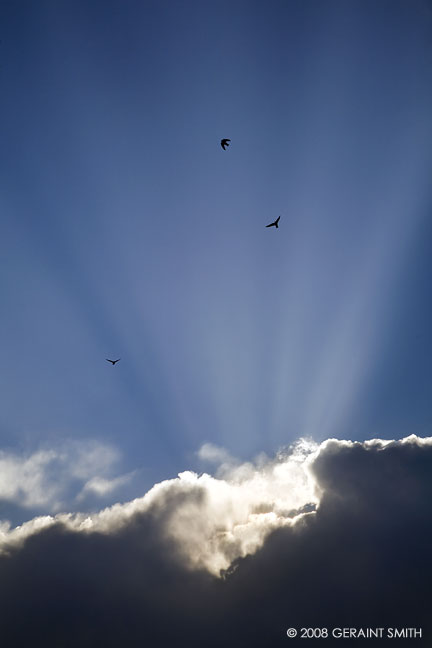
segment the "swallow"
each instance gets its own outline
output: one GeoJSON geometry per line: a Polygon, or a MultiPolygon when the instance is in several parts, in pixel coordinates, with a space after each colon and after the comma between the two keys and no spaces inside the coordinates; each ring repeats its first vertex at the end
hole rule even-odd
{"type": "Polygon", "coordinates": [[[226,147],[228,147],[231,140],[229,139],[222,139],[221,141],[221,145],[224,150],[226,150],[226,147]]]}
{"type": "Polygon", "coordinates": [[[112,363],[113,367],[121,358],[120,358],[115,360],[107,359],[106,360],[111,363],[112,363]]]}
{"type": "Polygon", "coordinates": [[[270,227],[275,226],[277,228],[278,228],[278,224],[280,219],[280,215],[276,220],[276,221],[273,222],[268,225],[266,225],[266,227],[270,227]]]}

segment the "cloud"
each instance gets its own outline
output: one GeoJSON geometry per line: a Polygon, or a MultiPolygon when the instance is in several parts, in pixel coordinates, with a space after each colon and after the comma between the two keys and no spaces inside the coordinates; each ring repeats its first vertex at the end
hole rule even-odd
{"type": "MultiPolygon", "coordinates": [[[[227,569],[234,560],[257,550],[271,531],[279,527],[293,525],[299,516],[306,515],[318,504],[315,481],[310,470],[310,460],[318,446],[303,440],[271,460],[262,456],[257,459],[256,464],[235,462],[224,449],[207,444],[197,453],[201,459],[221,462],[217,470],[219,479],[205,473],[201,475],[188,471],[179,474],[177,479],[167,480],[154,486],[145,496],[125,505],[116,505],[95,515],[60,514],[52,518],[48,516],[41,518],[44,527],[61,523],[71,530],[112,531],[126,524],[135,514],[151,512],[153,518],[158,519],[164,534],[175,542],[187,565],[206,569],[216,575],[227,569]]],[[[84,479],[95,466],[100,470],[109,466],[114,457],[105,447],[103,454],[90,449],[84,454],[84,460],[72,463],[69,472],[84,479]]],[[[111,480],[96,476],[87,481],[76,499],[81,499],[91,492],[104,495],[130,478],[126,475],[111,480]]],[[[3,544],[22,542],[35,529],[31,521],[4,535],[3,544]]],[[[45,496],[45,504],[53,503],[53,491],[45,496]]],[[[37,475],[41,484],[47,481],[45,473],[41,471],[37,475]]],[[[58,460],[58,456],[51,452],[50,461],[58,460]]]]}
{"type": "MultiPolygon", "coordinates": [[[[431,645],[430,610],[432,606],[430,552],[432,536],[432,440],[412,436],[400,441],[371,440],[363,443],[330,439],[319,445],[302,441],[273,458],[244,464],[229,460],[223,450],[219,454],[224,476],[215,477],[188,472],[154,486],[145,496],[123,505],[117,504],[93,515],[61,514],[35,519],[15,529],[0,527],[0,603],[2,611],[2,638],[8,646],[34,645],[83,646],[167,646],[177,643],[193,646],[240,646],[287,645],[286,628],[292,627],[422,627],[425,643],[415,640],[415,645],[431,645]]],[[[200,456],[208,459],[208,447],[200,456]]]]}
{"type": "Polygon", "coordinates": [[[236,461],[230,454],[226,449],[219,447],[211,443],[204,443],[201,447],[197,453],[197,455],[201,460],[221,466],[222,465],[232,465],[237,463],[236,461]]]}
{"type": "Polygon", "coordinates": [[[108,479],[101,477],[94,477],[87,481],[79,494],[78,494],[76,499],[79,501],[83,500],[87,495],[92,494],[103,497],[120,487],[129,482],[131,478],[135,473],[135,471],[112,479],[108,479]]]}
{"type": "Polygon", "coordinates": [[[0,451],[0,500],[28,509],[41,509],[51,512],[58,511],[71,501],[77,491],[80,499],[89,493],[100,496],[115,489],[127,481],[129,476],[110,478],[110,473],[121,457],[115,448],[97,441],[88,440],[86,441],[67,441],[55,448],[43,449],[27,454],[0,451]]]}

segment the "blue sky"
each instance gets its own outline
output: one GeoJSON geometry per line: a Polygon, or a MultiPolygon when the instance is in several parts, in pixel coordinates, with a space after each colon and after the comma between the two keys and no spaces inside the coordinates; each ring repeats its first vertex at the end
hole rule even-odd
{"type": "Polygon", "coordinates": [[[430,277],[432,273],[431,179],[432,157],[432,11],[427,1],[314,0],[285,2],[123,2],[3,1],[0,7],[1,179],[1,392],[0,447],[9,456],[26,456],[51,448],[78,448],[70,456],[104,444],[118,452],[118,473],[135,473],[127,494],[139,495],[156,481],[199,466],[196,450],[206,441],[220,446],[244,460],[264,451],[270,455],[301,436],[364,439],[430,434],[432,417],[430,277]],[[280,214],[280,229],[264,228],[280,214]],[[231,137],[231,147],[223,152],[220,138],[231,137]],[[114,368],[104,359],[122,357],[114,368]]]}

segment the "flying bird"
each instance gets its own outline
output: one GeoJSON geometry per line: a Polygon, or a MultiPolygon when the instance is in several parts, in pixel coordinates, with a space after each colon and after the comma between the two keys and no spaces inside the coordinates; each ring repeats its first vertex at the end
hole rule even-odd
{"type": "Polygon", "coordinates": [[[228,147],[231,140],[229,139],[222,139],[221,141],[221,145],[224,150],[226,150],[226,147],[228,147]]]}
{"type": "Polygon", "coordinates": [[[267,225],[266,226],[266,227],[270,227],[275,226],[276,228],[280,227],[278,225],[280,219],[280,215],[275,221],[267,225]]]}
{"type": "Polygon", "coordinates": [[[115,360],[107,359],[106,360],[111,363],[112,363],[113,367],[121,358],[120,358],[115,360]]]}

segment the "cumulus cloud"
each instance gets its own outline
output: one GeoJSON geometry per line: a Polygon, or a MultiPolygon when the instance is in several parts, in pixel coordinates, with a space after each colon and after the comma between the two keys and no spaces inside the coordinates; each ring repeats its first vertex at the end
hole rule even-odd
{"type": "Polygon", "coordinates": [[[18,528],[0,527],[0,604],[4,613],[3,636],[7,646],[23,645],[30,636],[32,645],[91,646],[168,646],[178,642],[193,646],[240,646],[287,645],[287,627],[423,627],[423,645],[431,645],[430,609],[432,605],[430,551],[432,536],[432,440],[412,436],[400,441],[371,440],[363,443],[330,439],[319,445],[303,441],[274,457],[243,464],[231,459],[224,450],[206,447],[199,452],[202,460],[220,461],[215,476],[185,472],[176,479],[157,484],[144,496],[126,504],[117,504],[93,515],[63,514],[34,519],[18,528]],[[22,615],[27,619],[25,629],[18,623],[22,615]]]}
{"type": "MultiPolygon", "coordinates": [[[[150,512],[159,519],[164,534],[175,542],[186,564],[192,567],[202,567],[216,575],[229,567],[234,560],[257,550],[270,532],[279,527],[293,525],[297,519],[313,510],[318,502],[316,484],[309,465],[319,446],[302,440],[272,460],[260,456],[255,463],[240,463],[229,457],[226,450],[205,444],[198,453],[201,459],[219,462],[217,479],[206,473],[199,475],[188,470],[180,474],[177,479],[167,480],[154,486],[145,496],[125,505],[116,505],[94,515],[62,514],[52,518],[46,515],[40,522],[44,527],[61,523],[73,530],[111,531],[125,524],[137,513],[150,512]]],[[[78,497],[79,500],[89,492],[105,494],[129,479],[128,475],[110,480],[95,476],[87,481],[78,497]]],[[[30,522],[0,536],[0,550],[9,543],[20,542],[37,528],[30,522]]],[[[96,451],[94,462],[88,452],[83,463],[76,462],[70,470],[84,479],[98,460],[100,469],[105,465],[96,451]]],[[[104,454],[108,466],[112,457],[106,448],[104,454]]],[[[44,498],[52,499],[52,492],[44,498]]],[[[53,454],[50,461],[58,458],[53,454]]]]}
{"type": "Polygon", "coordinates": [[[111,477],[110,473],[119,460],[120,456],[117,450],[111,446],[94,440],[66,441],[54,448],[38,450],[32,453],[22,454],[0,451],[0,499],[28,509],[42,509],[49,512],[59,511],[75,496],[82,500],[88,494],[104,495],[125,483],[130,476],[111,477]]]}

